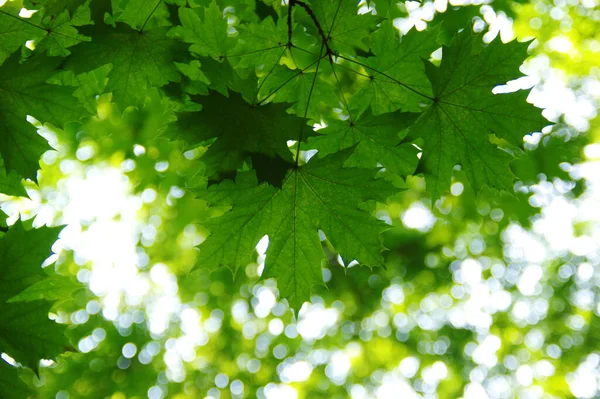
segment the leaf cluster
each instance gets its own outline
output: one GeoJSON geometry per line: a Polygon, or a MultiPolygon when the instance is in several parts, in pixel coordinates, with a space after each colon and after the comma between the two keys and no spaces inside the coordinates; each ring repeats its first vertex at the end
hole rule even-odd
{"type": "Polygon", "coordinates": [[[373,207],[401,191],[408,175],[423,174],[433,203],[448,192],[454,169],[459,167],[475,193],[486,187],[511,193],[514,177],[509,163],[520,154],[523,136],[540,130],[548,123],[526,99],[526,91],[494,95],[492,88],[520,77],[519,67],[527,55],[527,43],[493,41],[487,45],[468,26],[442,45],[439,26],[401,35],[393,24],[393,10],[387,1],[372,1],[367,8],[352,0],[292,0],[284,7],[275,2],[247,1],[115,0],[111,1],[51,0],[24,3],[14,0],[0,7],[0,149],[8,190],[16,175],[35,180],[39,157],[48,147],[25,116],[64,130],[68,123],[97,117],[95,108],[98,95],[109,95],[113,104],[124,111],[131,107],[142,109],[149,97],[158,94],[169,118],[154,135],[185,142],[188,148],[201,149],[205,184],[190,188],[216,212],[203,224],[211,233],[200,247],[199,267],[213,269],[226,266],[235,271],[253,260],[257,243],[267,235],[269,243],[263,277],[276,277],[283,295],[296,310],[309,298],[312,286],[322,284],[321,265],[327,260],[322,246],[332,245],[346,264],[357,263],[371,267],[383,265],[381,235],[387,224],[373,217],[373,207]],[[28,19],[19,14],[23,5],[37,11],[28,19]]]}

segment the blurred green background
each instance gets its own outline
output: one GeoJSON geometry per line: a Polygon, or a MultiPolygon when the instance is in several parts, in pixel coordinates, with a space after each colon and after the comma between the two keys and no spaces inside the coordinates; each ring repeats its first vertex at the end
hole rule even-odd
{"type": "MultiPolygon", "coordinates": [[[[79,286],[55,304],[52,310],[58,321],[69,325],[68,334],[73,346],[56,360],[43,363],[39,378],[23,368],[21,378],[36,389],[35,398],[185,399],[190,398],[332,399],[493,398],[600,398],[600,122],[596,114],[600,97],[600,10],[597,0],[553,0],[474,2],[386,2],[401,33],[441,22],[447,36],[469,23],[489,41],[499,35],[503,41],[535,39],[522,70],[528,75],[508,87],[534,87],[529,99],[557,124],[525,139],[525,148],[532,156],[511,165],[518,178],[515,197],[482,192],[476,197],[457,170],[450,195],[431,205],[421,177],[407,180],[408,189],[377,210],[377,216],[393,226],[385,235],[387,267],[371,270],[345,265],[325,241],[330,263],[323,271],[329,289],[316,289],[311,304],[305,304],[297,318],[280,298],[274,280],[260,280],[266,241],[257,247],[257,260],[233,277],[229,271],[190,271],[205,233],[197,222],[206,217],[206,204],[184,190],[201,172],[202,148],[188,150],[180,143],[157,137],[170,118],[158,93],[147,98],[144,108],[118,110],[107,96],[100,97],[96,117],[82,123],[68,125],[59,135],[51,126],[38,126],[54,149],[43,154],[39,185],[27,182],[29,198],[0,196],[9,224],[20,216],[36,225],[66,225],[53,249],[52,271],[79,286]]],[[[103,85],[101,73],[90,78],[103,85]]]]}

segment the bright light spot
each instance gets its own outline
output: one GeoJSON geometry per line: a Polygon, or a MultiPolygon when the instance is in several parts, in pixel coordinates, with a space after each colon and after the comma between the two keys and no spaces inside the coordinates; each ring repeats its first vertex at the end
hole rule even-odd
{"type": "Polygon", "coordinates": [[[528,365],[521,365],[517,370],[516,375],[517,380],[521,386],[530,386],[533,382],[533,372],[532,368],[528,365]]]}
{"type": "Polygon", "coordinates": [[[276,336],[280,335],[283,331],[284,329],[284,325],[280,318],[275,318],[269,322],[268,328],[270,333],[275,336],[276,336]]]}
{"type": "Polygon", "coordinates": [[[426,232],[430,230],[433,226],[436,220],[431,211],[427,208],[420,202],[416,202],[411,205],[409,209],[402,213],[401,219],[404,225],[408,228],[414,229],[418,230],[422,232],[426,232]]]}
{"type": "Polygon", "coordinates": [[[306,340],[314,340],[323,338],[329,329],[337,324],[339,317],[338,309],[330,308],[326,308],[321,304],[308,304],[300,317],[298,324],[298,333],[306,340]]]}
{"type": "Polygon", "coordinates": [[[415,357],[405,357],[401,362],[399,366],[400,372],[407,378],[412,378],[416,374],[419,369],[420,364],[419,360],[415,357]]]}
{"type": "Polygon", "coordinates": [[[215,378],[215,385],[219,388],[224,388],[228,385],[229,381],[229,380],[228,376],[222,373],[219,373],[215,378]]]}
{"type": "Polygon", "coordinates": [[[18,15],[22,18],[26,18],[27,19],[32,17],[38,10],[28,10],[25,8],[21,8],[21,9],[18,15]]]}
{"type": "Polygon", "coordinates": [[[278,384],[268,383],[264,390],[264,394],[267,399],[297,399],[298,395],[297,391],[292,387],[288,385],[284,384],[278,384]]]}
{"type": "Polygon", "coordinates": [[[464,190],[464,186],[462,183],[458,182],[455,183],[451,185],[451,193],[453,196],[457,196],[461,195],[464,190]]]}
{"type": "Polygon", "coordinates": [[[473,359],[477,364],[484,365],[490,368],[495,366],[498,360],[496,356],[496,352],[500,349],[501,345],[501,341],[499,337],[494,335],[488,335],[477,347],[472,353],[473,359]]]}
{"type": "Polygon", "coordinates": [[[124,345],[122,349],[122,353],[124,357],[129,359],[134,357],[137,352],[137,348],[135,344],[131,343],[128,343],[124,345]]]}
{"type": "Polygon", "coordinates": [[[309,362],[301,360],[285,366],[280,374],[281,380],[286,383],[293,382],[299,382],[306,381],[310,377],[313,367],[309,362]]]}
{"type": "Polygon", "coordinates": [[[336,351],[332,356],[330,362],[326,367],[325,372],[328,378],[335,384],[340,385],[344,383],[349,372],[351,367],[350,358],[345,352],[341,351],[336,351]]]}
{"type": "Polygon", "coordinates": [[[538,284],[543,274],[542,268],[538,265],[528,265],[523,272],[520,277],[517,285],[519,290],[523,295],[530,296],[536,294],[536,289],[539,285],[538,284]]]}

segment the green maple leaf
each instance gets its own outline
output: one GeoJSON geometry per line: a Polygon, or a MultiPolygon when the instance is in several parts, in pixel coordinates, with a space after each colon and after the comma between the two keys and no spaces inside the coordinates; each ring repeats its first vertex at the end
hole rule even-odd
{"type": "Polygon", "coordinates": [[[0,350],[7,353],[21,363],[26,366],[36,370],[41,359],[54,359],[61,353],[68,342],[64,334],[66,327],[48,319],[48,314],[52,305],[50,301],[39,300],[27,302],[0,305],[0,322],[3,326],[0,330],[0,350]]]}
{"type": "Polygon", "coordinates": [[[142,30],[147,27],[149,29],[160,26],[170,26],[168,19],[169,15],[165,0],[111,0],[112,14],[116,21],[127,23],[132,28],[138,30],[142,30]]]}
{"type": "Polygon", "coordinates": [[[33,284],[45,279],[47,276],[41,268],[41,264],[51,253],[50,248],[57,238],[60,228],[43,228],[26,231],[23,227],[21,222],[16,222],[0,240],[0,257],[1,261],[0,278],[0,304],[4,304],[9,299],[33,284]]]}
{"type": "Polygon", "coordinates": [[[43,228],[26,232],[21,223],[17,222],[0,240],[0,351],[5,352],[18,361],[31,368],[36,369],[40,359],[52,359],[61,353],[66,343],[66,339],[64,335],[64,327],[48,319],[48,313],[52,303],[44,300],[36,300],[24,303],[7,303],[7,300],[16,295],[28,287],[42,280],[47,276],[41,268],[41,263],[49,256],[51,247],[57,238],[60,228],[43,228]]]}
{"type": "Polygon", "coordinates": [[[322,230],[344,259],[348,261],[355,260],[364,265],[375,266],[383,264],[380,234],[386,227],[384,223],[372,217],[363,205],[369,201],[383,201],[397,191],[387,181],[373,179],[378,169],[346,168],[342,166],[355,149],[351,148],[323,158],[311,160],[306,164],[289,172],[280,190],[266,184],[258,185],[253,172],[240,173],[235,184],[229,180],[198,195],[213,205],[232,207],[231,211],[204,223],[212,233],[200,247],[198,264],[212,268],[225,266],[236,270],[252,261],[255,246],[264,235],[270,236],[263,278],[273,277],[277,279],[280,292],[297,311],[310,296],[311,288],[317,284],[322,284],[321,263],[325,258],[318,232],[322,230]]]}
{"type": "Polygon", "coordinates": [[[366,50],[369,48],[364,40],[374,29],[377,21],[375,17],[369,13],[360,15],[358,13],[358,2],[345,0],[311,0],[310,6],[319,22],[329,46],[334,51],[350,54],[354,53],[355,49],[366,50]]]}
{"type": "Polygon", "coordinates": [[[22,381],[19,376],[18,368],[8,364],[2,359],[0,359],[0,396],[4,399],[21,399],[26,398],[33,394],[33,390],[22,381]]]}
{"type": "Polygon", "coordinates": [[[552,181],[556,178],[567,181],[569,178],[569,172],[560,166],[564,163],[573,164],[583,160],[581,150],[585,145],[588,139],[584,136],[578,136],[571,138],[562,137],[559,135],[548,135],[543,138],[535,149],[527,151],[524,156],[511,163],[511,168],[519,179],[527,184],[534,184],[538,183],[540,174],[543,173],[548,181],[552,181]]]}
{"type": "Polygon", "coordinates": [[[41,26],[46,30],[46,35],[44,39],[36,43],[36,49],[47,51],[48,55],[55,56],[68,56],[70,53],[69,48],[81,42],[90,41],[90,38],[79,33],[76,27],[88,25],[92,24],[89,5],[90,0],[70,13],[66,10],[56,16],[43,17],[41,26]]]}
{"type": "Polygon", "coordinates": [[[182,25],[173,28],[172,35],[182,38],[184,42],[192,44],[189,49],[192,53],[202,56],[209,56],[215,59],[220,60],[224,59],[230,49],[234,44],[233,40],[227,34],[228,26],[227,21],[224,17],[222,12],[214,0],[209,7],[187,8],[179,8],[179,17],[182,25]]]}
{"type": "Polygon", "coordinates": [[[367,77],[362,88],[354,95],[350,105],[362,110],[370,104],[374,115],[400,110],[422,112],[422,104],[427,101],[427,96],[431,96],[431,83],[426,75],[423,60],[428,59],[433,51],[440,47],[437,41],[439,33],[439,27],[432,27],[423,32],[412,31],[401,37],[391,21],[384,21],[372,36],[371,52],[376,56],[366,58],[360,57],[360,64],[364,66],[367,77]]]}
{"type": "Polygon", "coordinates": [[[180,138],[191,144],[205,143],[210,140],[217,139],[210,146],[202,159],[207,166],[207,175],[211,176],[217,172],[225,172],[234,171],[241,167],[246,156],[252,153],[261,153],[271,157],[278,156],[292,162],[292,155],[287,146],[287,140],[297,140],[302,129],[306,132],[311,132],[306,120],[286,113],[289,104],[269,104],[262,106],[254,106],[246,102],[239,94],[232,92],[228,98],[218,93],[214,92],[207,96],[197,98],[203,109],[199,112],[180,114],[178,123],[174,128],[175,134],[180,138]]]}
{"type": "Polygon", "coordinates": [[[50,56],[66,56],[70,54],[69,48],[81,42],[91,39],[78,33],[77,27],[91,24],[89,4],[89,0],[70,12],[66,10],[58,14],[46,16],[40,12],[36,13],[30,18],[19,17],[19,12],[22,7],[22,1],[10,1],[0,9],[0,37],[4,39],[0,45],[0,63],[16,50],[23,46],[27,40],[34,40],[36,50],[47,52],[50,56]]]}
{"type": "Polygon", "coordinates": [[[9,1],[0,7],[0,65],[14,52],[23,46],[26,41],[43,37],[45,32],[34,23],[40,18],[38,17],[32,22],[21,19],[18,15],[22,7],[22,1],[9,1]]]}
{"type": "Polygon", "coordinates": [[[69,14],[73,14],[77,9],[85,3],[89,3],[89,0],[36,0],[34,1],[30,0],[26,0],[26,8],[31,9],[41,6],[43,7],[44,16],[57,16],[65,11],[69,11],[69,14]],[[31,6],[27,4],[31,2],[31,6]]]}
{"type": "Polygon", "coordinates": [[[22,302],[26,302],[39,300],[56,301],[69,299],[75,291],[83,287],[79,284],[74,282],[68,278],[61,276],[55,276],[51,277],[47,277],[40,281],[26,288],[13,297],[8,300],[7,303],[22,302]]]}
{"type": "Polygon", "coordinates": [[[106,87],[108,80],[108,75],[112,69],[110,65],[105,65],[90,72],[87,72],[76,75],[71,71],[68,70],[62,71],[51,77],[47,82],[49,83],[74,87],[73,95],[79,100],[82,106],[92,114],[97,113],[97,96],[103,93],[106,87]]]}
{"type": "Polygon", "coordinates": [[[171,82],[176,82],[180,80],[180,74],[173,62],[179,53],[179,47],[175,40],[168,38],[166,34],[169,28],[162,27],[141,31],[134,30],[120,23],[115,29],[109,29],[95,36],[93,43],[83,43],[72,49],[73,54],[66,60],[65,67],[77,74],[89,72],[107,64],[112,65],[106,90],[112,92],[114,101],[122,106],[137,105],[143,102],[149,87],[161,87],[171,82]]]}
{"type": "Polygon", "coordinates": [[[282,55],[285,50],[285,46],[288,40],[287,33],[288,26],[283,19],[279,19],[276,24],[271,17],[267,17],[258,24],[246,24],[239,27],[239,39],[237,42],[236,47],[231,50],[227,57],[238,68],[243,68],[265,66],[267,70],[278,63],[282,55]]]}
{"type": "Polygon", "coordinates": [[[267,100],[277,103],[293,103],[293,109],[297,115],[312,117],[319,114],[319,109],[326,105],[338,104],[340,101],[332,85],[322,79],[323,75],[323,70],[326,66],[322,58],[317,58],[310,64],[304,68],[292,69],[285,67],[278,67],[264,80],[259,88],[258,97],[263,101],[267,100]]]}
{"type": "Polygon", "coordinates": [[[493,94],[492,90],[495,86],[520,77],[519,67],[527,56],[527,43],[512,42],[504,45],[497,39],[485,47],[482,44],[482,35],[475,35],[466,29],[457,35],[450,47],[443,46],[443,59],[439,68],[428,63],[426,68],[433,87],[433,103],[429,106],[411,129],[413,135],[424,139],[422,159],[425,165],[427,189],[435,201],[449,188],[454,165],[460,164],[471,186],[478,192],[484,185],[501,190],[512,191],[513,177],[508,165],[512,157],[489,142],[489,135],[495,135],[517,146],[521,146],[523,136],[531,132],[538,131],[548,123],[534,106],[526,102],[527,93],[523,91],[507,94],[493,94]]]}
{"type": "MultiPolygon", "coordinates": [[[[185,77],[189,78],[187,85],[184,80],[184,92],[195,95],[208,95],[209,89],[210,81],[201,69],[201,63],[197,60],[193,60],[188,64],[175,62],[175,64],[178,69],[185,77]]],[[[226,86],[223,90],[227,91],[226,86]]]]}
{"type": "Polygon", "coordinates": [[[19,64],[19,54],[15,53],[0,68],[0,154],[4,160],[7,172],[15,171],[23,177],[35,180],[41,154],[50,148],[45,140],[37,134],[37,129],[26,120],[27,115],[31,115],[42,123],[49,123],[60,128],[67,122],[77,120],[82,117],[85,113],[73,95],[73,88],[45,83],[55,72],[55,68],[61,63],[61,59],[47,57],[40,54],[32,56],[25,64],[19,64]]]}
{"type": "Polygon", "coordinates": [[[418,114],[402,113],[397,112],[377,116],[373,116],[368,113],[364,114],[356,121],[348,120],[344,121],[338,120],[332,122],[325,128],[318,131],[319,135],[310,139],[308,147],[318,149],[321,156],[337,152],[346,148],[356,146],[354,153],[347,161],[346,166],[373,168],[380,164],[393,173],[404,176],[413,174],[418,164],[418,150],[410,143],[400,143],[407,133],[406,129],[412,125],[417,118],[418,114]],[[402,138],[398,133],[403,132],[402,138]]]}
{"type": "Polygon", "coordinates": [[[14,171],[7,175],[5,171],[0,169],[0,193],[7,195],[16,196],[26,197],[27,194],[21,182],[21,179],[14,171]]]}

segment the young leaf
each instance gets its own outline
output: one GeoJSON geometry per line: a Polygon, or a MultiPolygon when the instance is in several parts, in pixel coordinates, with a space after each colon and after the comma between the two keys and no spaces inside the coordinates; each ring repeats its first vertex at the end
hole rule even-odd
{"type": "Polygon", "coordinates": [[[520,77],[519,67],[527,56],[527,43],[512,42],[504,45],[498,39],[483,47],[481,34],[475,35],[466,29],[457,35],[450,47],[443,47],[443,58],[440,68],[427,63],[427,73],[432,82],[434,100],[411,129],[413,136],[424,138],[423,161],[425,166],[427,188],[434,200],[438,198],[449,188],[453,167],[460,164],[469,182],[477,192],[485,185],[502,190],[512,191],[513,176],[508,165],[512,157],[489,142],[488,135],[493,134],[508,141],[512,144],[520,146],[524,135],[541,129],[548,123],[533,105],[526,103],[527,93],[493,94],[492,90],[495,86],[520,77]]]}
{"type": "Polygon", "coordinates": [[[227,32],[228,27],[227,22],[217,4],[214,0],[209,7],[203,8],[201,7],[192,9],[188,8],[180,8],[179,12],[179,16],[182,26],[174,27],[173,34],[182,38],[187,43],[191,43],[190,51],[201,56],[210,56],[217,60],[221,60],[226,56],[228,51],[233,45],[232,39],[229,38],[227,32]]]}

